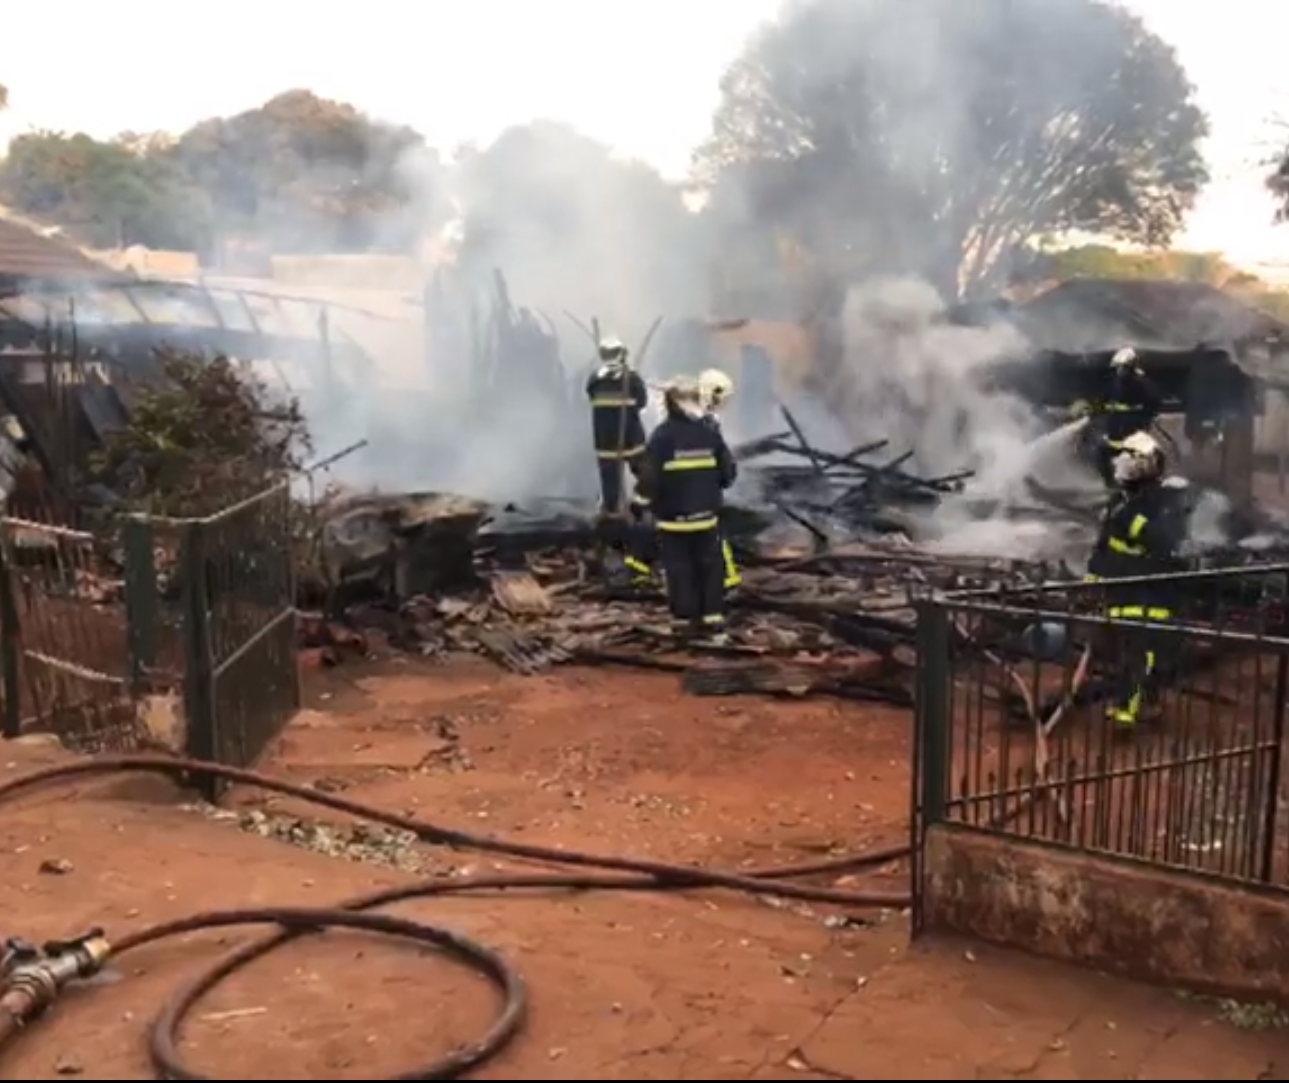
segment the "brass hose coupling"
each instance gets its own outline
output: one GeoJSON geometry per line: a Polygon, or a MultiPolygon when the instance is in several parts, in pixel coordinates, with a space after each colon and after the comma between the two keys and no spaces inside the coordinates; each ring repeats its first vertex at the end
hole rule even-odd
{"type": "Polygon", "coordinates": [[[49,942],[39,949],[24,941],[10,939],[0,950],[0,1016],[7,1015],[14,1025],[22,1026],[34,1020],[53,1003],[68,984],[89,978],[100,972],[111,954],[111,946],[101,929],[94,929],[73,940],[49,942]]]}

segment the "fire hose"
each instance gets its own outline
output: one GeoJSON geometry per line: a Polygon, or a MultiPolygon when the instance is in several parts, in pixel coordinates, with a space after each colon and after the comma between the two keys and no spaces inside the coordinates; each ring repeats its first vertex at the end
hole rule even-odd
{"type": "Polygon", "coordinates": [[[97,928],[75,939],[37,947],[11,939],[0,956],[0,1066],[10,1044],[56,1005],[66,988],[91,977],[125,953],[174,936],[212,929],[256,925],[275,925],[277,930],[234,951],[170,998],[153,1021],[147,1048],[156,1079],[212,1080],[184,1065],[179,1049],[183,1025],[200,1001],[228,978],[275,949],[305,935],[339,929],[360,930],[432,946],[487,979],[499,994],[502,1007],[484,1035],[410,1071],[380,1078],[399,1080],[462,1078],[498,1056],[521,1031],[527,1016],[528,994],[522,975],[497,951],[451,929],[371,911],[401,901],[476,892],[587,891],[662,891],[720,889],[850,907],[905,907],[910,901],[907,893],[840,890],[790,882],[805,877],[881,866],[908,856],[907,846],[809,864],[732,872],[631,858],[583,853],[477,835],[384,810],[252,771],[166,756],[123,756],[88,760],[37,771],[0,786],[0,804],[43,787],[91,777],[123,773],[149,773],[189,780],[202,776],[274,793],[414,835],[422,843],[586,870],[582,872],[510,874],[424,880],[361,896],[324,908],[252,908],[205,912],[133,931],[113,940],[97,928]]]}

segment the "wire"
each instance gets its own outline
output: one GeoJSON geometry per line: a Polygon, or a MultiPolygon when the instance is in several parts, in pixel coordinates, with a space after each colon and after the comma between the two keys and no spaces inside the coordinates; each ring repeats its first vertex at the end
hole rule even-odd
{"type": "Polygon", "coordinates": [[[809,876],[880,866],[909,856],[905,846],[816,863],[733,872],[606,855],[597,855],[476,835],[381,809],[253,771],[211,763],[160,756],[122,756],[89,760],[37,771],[0,786],[0,804],[41,788],[94,776],[125,773],[161,774],[185,782],[201,776],[275,793],[412,834],[423,843],[496,854],[524,860],[594,870],[582,873],[507,874],[421,881],[358,897],[327,908],[259,908],[206,912],[139,930],[114,941],[114,956],[184,933],[246,925],[276,925],[278,930],[233,952],[169,999],[153,1025],[149,1042],[149,1055],[158,1079],[199,1080],[212,1079],[185,1066],[178,1052],[183,1024],[200,1001],[229,977],[279,947],[302,936],[339,928],[359,929],[434,946],[486,978],[498,992],[502,1007],[484,1035],[429,1063],[400,1074],[380,1078],[400,1080],[461,1078],[495,1058],[520,1032],[527,1016],[528,996],[523,978],[498,952],[450,929],[368,911],[406,900],[477,892],[586,891],[663,891],[714,888],[855,907],[905,907],[910,902],[908,893],[839,890],[789,882],[809,876]]]}

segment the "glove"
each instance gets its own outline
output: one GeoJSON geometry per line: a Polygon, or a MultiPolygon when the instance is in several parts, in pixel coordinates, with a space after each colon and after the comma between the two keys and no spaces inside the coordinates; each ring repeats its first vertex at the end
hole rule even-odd
{"type": "Polygon", "coordinates": [[[1072,420],[1078,420],[1089,416],[1092,412],[1092,408],[1091,403],[1086,400],[1077,400],[1069,407],[1069,415],[1072,420]]]}

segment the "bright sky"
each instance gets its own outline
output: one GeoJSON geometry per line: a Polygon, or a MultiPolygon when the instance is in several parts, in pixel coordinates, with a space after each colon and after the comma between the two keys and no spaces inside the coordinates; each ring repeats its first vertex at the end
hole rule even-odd
{"type": "MultiPolygon", "coordinates": [[[[371,0],[340,6],[289,0],[224,0],[211,6],[146,0],[45,0],[8,10],[0,43],[0,80],[10,88],[11,109],[0,121],[0,140],[34,127],[86,131],[101,138],[128,130],[181,130],[199,119],[254,107],[281,90],[302,86],[350,102],[380,117],[413,125],[443,148],[468,140],[486,142],[508,125],[539,117],[562,119],[673,176],[685,173],[691,148],[705,136],[722,68],[752,29],[778,7],[777,0],[427,0],[371,0]]],[[[1220,3],[1174,0],[1123,0],[1178,48],[1215,126],[1210,152],[1216,181],[1192,219],[1186,244],[1225,251],[1238,261],[1289,260],[1289,227],[1274,229],[1255,163],[1268,136],[1268,118],[1277,110],[1289,115],[1289,70],[1283,63],[1283,43],[1289,39],[1289,4],[1272,0],[1224,0],[1220,3]]]]}

